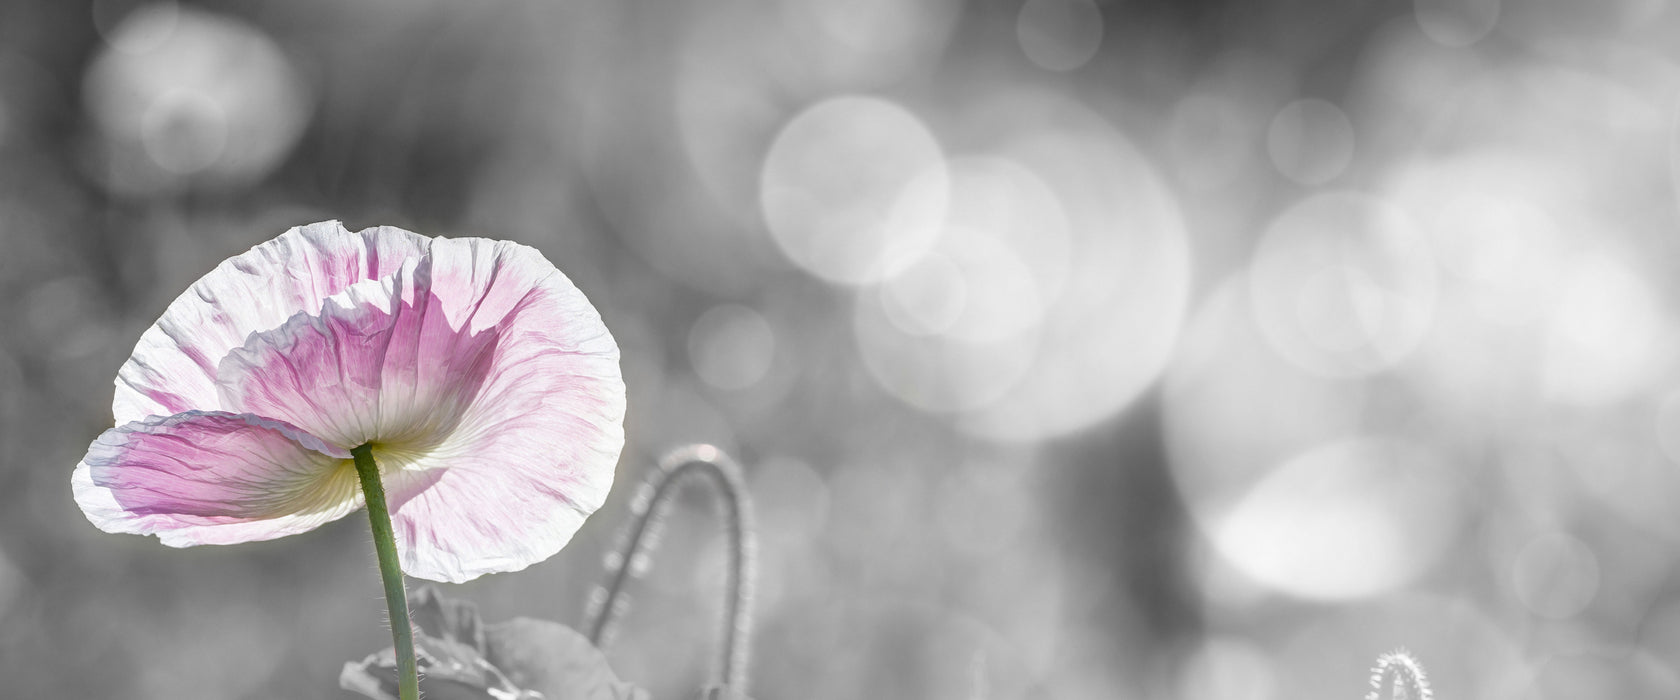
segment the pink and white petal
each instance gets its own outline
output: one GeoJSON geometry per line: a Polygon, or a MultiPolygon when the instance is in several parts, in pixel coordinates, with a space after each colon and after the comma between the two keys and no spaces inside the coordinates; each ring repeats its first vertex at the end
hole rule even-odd
{"type": "Polygon", "coordinates": [[[449,442],[421,456],[384,455],[380,458],[399,467],[386,478],[399,552],[406,572],[419,578],[460,583],[487,573],[516,571],[549,558],[566,545],[587,517],[601,506],[611,486],[623,439],[621,423],[600,417],[610,414],[610,408],[585,416],[552,412],[554,399],[543,396],[545,367],[522,366],[506,370],[492,396],[481,396],[472,429],[457,432],[449,442]]]}
{"type": "Polygon", "coordinates": [[[351,233],[335,220],[291,229],[283,234],[223,263],[193,284],[167,308],[160,319],[142,335],[132,355],[118,373],[112,411],[118,424],[193,410],[219,409],[214,381],[217,366],[226,352],[243,345],[250,333],[274,329],[298,313],[317,313],[325,300],[357,282],[388,276],[423,257],[430,239],[388,226],[351,233]]]}
{"type": "Polygon", "coordinates": [[[490,370],[498,335],[494,328],[472,335],[449,327],[436,296],[414,286],[415,272],[406,270],[383,279],[360,282],[327,300],[318,315],[300,313],[275,330],[253,334],[243,347],[230,351],[219,366],[217,381],[221,404],[231,409],[281,419],[342,448],[371,443],[384,449],[423,450],[435,446],[450,434],[490,370]]]}
{"type": "Polygon", "coordinates": [[[170,416],[149,418],[106,431],[92,445],[72,476],[74,497],[92,523],[107,532],[157,535],[168,546],[224,544],[269,539],[306,531],[346,515],[362,505],[356,475],[348,453],[284,423],[248,414],[191,411],[170,416]]]}
{"type": "Polygon", "coordinates": [[[624,389],[617,346],[597,313],[578,289],[535,250],[515,244],[477,239],[451,240],[435,240],[430,260],[431,288],[453,323],[467,330],[499,335],[492,368],[445,443],[421,454],[388,456],[404,463],[388,480],[400,553],[407,573],[422,578],[460,583],[486,573],[519,570],[553,555],[568,542],[586,517],[600,507],[610,489],[623,443],[624,389]]]}

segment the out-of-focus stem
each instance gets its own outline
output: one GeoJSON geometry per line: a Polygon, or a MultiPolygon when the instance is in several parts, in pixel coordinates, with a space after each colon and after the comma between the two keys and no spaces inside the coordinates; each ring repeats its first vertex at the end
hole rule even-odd
{"type": "Polygon", "coordinates": [[[750,646],[748,642],[753,604],[756,540],[752,520],[752,509],[740,468],[728,455],[712,445],[692,445],[672,451],[664,457],[644,488],[651,488],[651,496],[638,507],[628,537],[600,602],[588,626],[590,641],[600,647],[619,607],[617,603],[633,573],[635,559],[646,548],[650,533],[657,528],[679,485],[690,475],[702,476],[713,485],[723,507],[728,540],[729,565],[720,658],[716,673],[718,682],[738,696],[745,693],[750,646]]]}
{"type": "Polygon", "coordinates": [[[1379,656],[1371,674],[1371,689],[1366,696],[1366,700],[1384,700],[1383,695],[1388,694],[1390,700],[1432,700],[1432,693],[1423,667],[1410,652],[1403,648],[1379,656]]]}
{"type": "Polygon", "coordinates": [[[385,494],[371,450],[371,445],[364,444],[351,450],[364,494],[389,613],[398,670],[399,696],[401,700],[419,700],[418,677],[404,581],[399,562],[385,494]]]}

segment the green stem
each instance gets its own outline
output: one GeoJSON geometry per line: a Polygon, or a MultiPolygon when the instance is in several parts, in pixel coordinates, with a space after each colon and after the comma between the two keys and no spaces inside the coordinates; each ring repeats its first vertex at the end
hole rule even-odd
{"type": "Polygon", "coordinates": [[[372,455],[370,444],[365,444],[351,450],[365,496],[378,562],[388,606],[398,671],[400,700],[419,700],[418,677],[404,582],[395,545],[394,534],[378,469],[372,455]]]}

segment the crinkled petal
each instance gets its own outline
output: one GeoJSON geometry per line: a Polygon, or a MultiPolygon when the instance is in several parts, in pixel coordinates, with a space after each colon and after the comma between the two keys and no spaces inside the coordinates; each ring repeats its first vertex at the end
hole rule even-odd
{"type": "Polygon", "coordinates": [[[441,443],[454,429],[491,369],[497,345],[497,328],[484,329],[475,334],[449,326],[438,299],[423,286],[424,267],[418,272],[409,269],[387,278],[360,282],[327,300],[319,314],[300,313],[275,330],[253,334],[243,346],[227,354],[217,371],[220,402],[231,409],[280,419],[345,449],[372,442],[379,451],[421,452],[441,443]]]}
{"type": "MultiPolygon", "coordinates": [[[[115,410],[120,419],[210,406],[263,419],[318,442],[306,446],[339,459],[348,447],[372,444],[390,495],[400,555],[409,575],[457,583],[491,572],[517,570],[555,554],[606,497],[623,443],[624,390],[616,343],[581,292],[533,248],[485,239],[428,239],[392,228],[349,234],[333,223],[295,230],[225,264],[188,291],[146,335],[120,377],[115,410]]],[[[131,509],[134,488],[113,475],[119,459],[91,454],[76,476],[78,499],[100,526],[127,532],[164,532],[196,527],[254,540],[239,529],[266,517],[301,531],[342,514],[340,500],[330,507],[287,516],[230,492],[232,513],[131,509]]],[[[354,470],[340,460],[327,482],[346,485],[355,501],[354,470]]],[[[162,420],[121,428],[123,446],[162,420]]],[[[214,541],[177,536],[178,545],[214,541]]]]}
{"type": "Polygon", "coordinates": [[[585,518],[601,506],[610,488],[623,442],[624,391],[617,346],[596,312],[577,288],[534,249],[510,243],[480,239],[437,240],[432,244],[430,288],[452,326],[477,334],[494,332],[499,337],[490,371],[446,439],[432,450],[384,457],[401,465],[387,480],[400,555],[407,573],[430,580],[462,582],[487,573],[519,570],[548,558],[567,543],[585,518]]]}
{"type": "Polygon", "coordinates": [[[94,525],[113,533],[155,534],[167,545],[227,544],[275,538],[310,530],[354,511],[362,503],[350,454],[284,423],[248,414],[191,411],[165,417],[153,417],[105,431],[92,445],[72,477],[74,497],[94,525]]]}
{"type": "Polygon", "coordinates": [[[298,313],[318,313],[327,299],[360,281],[387,277],[424,254],[429,239],[391,226],[351,233],[335,220],[291,229],[278,237],[226,261],[192,285],[168,307],[160,319],[142,335],[132,355],[118,372],[113,410],[118,425],[152,416],[166,416],[193,410],[220,410],[214,378],[219,362],[231,350],[242,346],[250,334],[277,328],[298,313]]]}

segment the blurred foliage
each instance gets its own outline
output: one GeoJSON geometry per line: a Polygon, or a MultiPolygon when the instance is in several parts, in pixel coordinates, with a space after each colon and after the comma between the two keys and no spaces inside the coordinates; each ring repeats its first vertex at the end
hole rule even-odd
{"type": "MultiPolygon", "coordinates": [[[[330,692],[341,665],[387,642],[369,544],[353,518],[286,541],[183,550],[95,531],[70,501],[69,471],[109,420],[110,377],[166,303],[216,263],[292,226],[322,219],[517,240],[541,248],[597,305],[622,346],[630,405],[621,483],[633,483],[670,446],[709,441],[743,458],[764,530],[754,698],[1348,698],[1362,691],[1368,660],[1403,643],[1429,662],[1435,689],[1451,699],[1680,696],[1680,608],[1671,583],[1680,539],[1680,330],[1675,190],[1680,14],[1667,0],[1305,0],[1283,3],[1027,0],[1023,2],[609,1],[470,3],[398,0],[197,3],[16,0],[0,4],[0,676],[13,697],[308,698],[330,692]]],[[[620,677],[665,699],[699,688],[723,574],[722,539],[698,501],[682,501],[609,659],[620,677]]],[[[577,619],[631,496],[621,489],[563,553],[540,566],[450,589],[497,618],[577,619]]]]}
{"type": "MultiPolygon", "coordinates": [[[[555,622],[524,617],[485,626],[472,603],[443,597],[429,584],[410,591],[411,619],[416,630],[415,643],[422,675],[421,693],[435,700],[540,700],[547,698],[578,698],[582,700],[647,700],[647,693],[617,679],[600,651],[579,632],[555,622]]],[[[340,678],[341,688],[375,700],[396,700],[399,695],[395,651],[389,647],[360,663],[347,663],[340,678]]]]}

